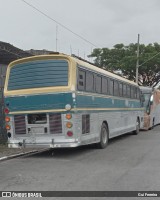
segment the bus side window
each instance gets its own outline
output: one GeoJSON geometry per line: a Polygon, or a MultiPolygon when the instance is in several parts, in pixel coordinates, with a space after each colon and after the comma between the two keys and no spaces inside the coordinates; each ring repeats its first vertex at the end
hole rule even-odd
{"type": "Polygon", "coordinates": [[[137,99],[137,88],[135,88],[134,93],[134,98],[137,99]]]}
{"type": "Polygon", "coordinates": [[[131,86],[131,98],[134,99],[135,88],[131,86]]]}
{"type": "Polygon", "coordinates": [[[97,93],[101,93],[102,80],[101,76],[95,75],[95,90],[97,93]]]}
{"type": "Polygon", "coordinates": [[[117,81],[114,81],[114,96],[119,96],[119,92],[118,83],[117,81]]]}
{"type": "Polygon", "coordinates": [[[140,99],[140,91],[141,90],[137,89],[137,99],[140,99]]]}
{"type": "Polygon", "coordinates": [[[121,98],[123,95],[123,87],[122,83],[119,83],[119,94],[121,98]]]}
{"type": "Polygon", "coordinates": [[[94,92],[94,78],[93,73],[90,72],[86,72],[86,91],[90,92],[94,92]]]}
{"type": "Polygon", "coordinates": [[[102,92],[103,94],[107,94],[108,92],[108,79],[104,77],[102,77],[102,92]]]}
{"type": "Polygon", "coordinates": [[[78,73],[78,90],[84,91],[85,89],[85,71],[79,70],[78,73]]]}
{"type": "Polygon", "coordinates": [[[127,95],[127,89],[125,84],[123,84],[123,97],[126,97],[127,95]]]}
{"type": "Polygon", "coordinates": [[[110,79],[109,86],[109,91],[110,95],[113,95],[114,83],[114,81],[110,79]]]}
{"type": "Polygon", "coordinates": [[[128,84],[127,86],[127,97],[130,98],[131,96],[131,88],[128,84]]]}

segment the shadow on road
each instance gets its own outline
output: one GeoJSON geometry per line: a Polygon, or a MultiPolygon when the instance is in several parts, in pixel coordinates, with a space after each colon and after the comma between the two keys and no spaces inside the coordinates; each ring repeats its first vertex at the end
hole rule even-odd
{"type": "MultiPolygon", "coordinates": [[[[23,158],[29,157],[32,158],[43,158],[41,159],[48,158],[64,159],[68,159],[86,154],[97,151],[107,151],[107,148],[103,150],[97,148],[95,144],[91,144],[93,145],[88,145],[74,148],[70,148],[54,149],[50,149],[44,150],[44,151],[29,155],[23,156],[23,158]]],[[[131,132],[130,132],[111,139],[109,141],[109,146],[112,145],[117,144],[124,141],[129,139],[132,137],[138,137],[131,132]]],[[[149,135],[153,133],[152,131],[156,131],[155,132],[158,130],[159,126],[155,126],[152,130],[144,131],[140,131],[139,135],[144,134],[149,134],[149,135]]]]}
{"type": "MultiPolygon", "coordinates": [[[[87,154],[91,152],[98,151],[105,151],[97,148],[95,144],[91,144],[93,145],[88,145],[74,148],[70,148],[54,149],[50,149],[44,150],[44,151],[29,155],[23,156],[23,158],[29,157],[32,158],[51,158],[62,159],[63,158],[67,159],[85,154],[87,154]]],[[[112,145],[128,139],[129,138],[133,136],[133,134],[132,133],[128,133],[111,139],[109,141],[109,145],[112,145]]],[[[107,147],[105,150],[107,151],[107,147]]]]}
{"type": "Polygon", "coordinates": [[[23,158],[29,157],[36,158],[65,158],[65,159],[73,157],[86,153],[93,151],[94,151],[95,147],[95,145],[86,145],[88,146],[84,146],[73,148],[69,148],[55,149],[51,149],[45,150],[42,152],[24,156],[23,158]]]}

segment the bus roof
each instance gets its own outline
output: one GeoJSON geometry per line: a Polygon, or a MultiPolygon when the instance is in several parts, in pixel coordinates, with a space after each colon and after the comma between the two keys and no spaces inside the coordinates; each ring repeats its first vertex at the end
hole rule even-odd
{"type": "Polygon", "coordinates": [[[153,89],[152,87],[142,86],[140,86],[140,91],[141,89],[142,93],[152,93],[153,89]]]}
{"type": "Polygon", "coordinates": [[[46,59],[59,58],[63,58],[73,60],[78,64],[81,66],[82,66],[91,70],[93,70],[110,77],[111,78],[117,79],[117,80],[128,83],[133,85],[138,86],[137,83],[134,82],[122,77],[107,71],[98,67],[93,64],[83,60],[84,59],[78,59],[78,57],[76,57],[60,53],[56,52],[53,52],[53,54],[45,55],[41,55],[28,57],[16,60],[12,62],[11,62],[9,66],[11,67],[11,66],[25,62],[36,61],[34,60],[41,59],[39,60],[46,59]]]}
{"type": "Polygon", "coordinates": [[[86,62],[77,58],[70,56],[68,56],[75,60],[78,64],[89,69],[96,71],[100,73],[108,76],[115,79],[128,83],[133,85],[138,86],[136,83],[127,79],[122,77],[110,72],[100,68],[96,66],[95,65],[88,62],[86,62]]]}

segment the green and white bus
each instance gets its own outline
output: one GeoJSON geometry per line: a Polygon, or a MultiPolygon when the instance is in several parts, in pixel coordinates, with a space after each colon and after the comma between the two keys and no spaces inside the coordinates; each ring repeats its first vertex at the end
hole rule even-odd
{"type": "Polygon", "coordinates": [[[139,88],[137,84],[126,79],[99,68],[83,60],[73,56],[69,56],[64,54],[57,53],[51,55],[35,56],[22,59],[13,62],[8,66],[4,92],[5,100],[5,120],[8,137],[8,143],[9,147],[45,147],[53,148],[74,147],[96,143],[101,149],[106,147],[109,139],[133,131],[136,135],[143,124],[144,108],[141,107],[140,92],[139,88]]]}

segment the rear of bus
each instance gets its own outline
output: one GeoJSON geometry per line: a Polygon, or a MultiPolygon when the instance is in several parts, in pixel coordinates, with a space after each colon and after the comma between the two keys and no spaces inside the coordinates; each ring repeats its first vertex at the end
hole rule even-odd
{"type": "Polygon", "coordinates": [[[160,124],[160,94],[160,90],[151,88],[152,87],[145,87],[141,86],[140,88],[145,100],[143,103],[143,107],[145,108],[144,117],[144,125],[143,129],[146,130],[153,128],[155,125],[160,124]]]}
{"type": "Polygon", "coordinates": [[[150,98],[152,94],[152,88],[150,87],[146,87],[140,86],[141,93],[144,97],[143,108],[144,106],[144,127],[143,125],[142,129],[147,130],[150,128],[150,98]]]}
{"type": "Polygon", "coordinates": [[[74,66],[75,64],[71,57],[61,54],[55,54],[57,55],[36,56],[15,61],[8,66],[4,92],[5,100],[5,126],[7,130],[8,138],[8,146],[13,148],[24,147],[73,147],[78,146],[78,142],[73,125],[74,116],[72,110],[75,106],[75,84],[76,70],[74,66]]]}

